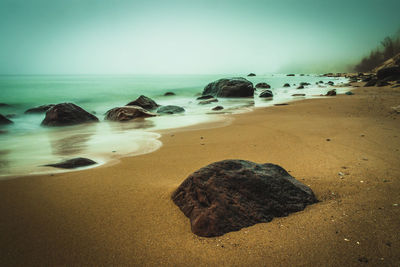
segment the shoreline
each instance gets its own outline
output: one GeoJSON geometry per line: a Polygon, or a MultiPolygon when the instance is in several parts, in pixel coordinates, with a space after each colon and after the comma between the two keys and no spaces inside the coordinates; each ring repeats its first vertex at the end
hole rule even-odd
{"type": "Polygon", "coordinates": [[[2,215],[0,253],[5,265],[173,265],[177,266],[190,265],[285,265],[289,266],[314,265],[332,266],[343,265],[358,266],[366,263],[377,265],[395,265],[400,262],[399,207],[400,173],[398,165],[400,161],[398,135],[400,131],[397,114],[391,113],[391,108],[400,102],[400,89],[383,87],[356,88],[354,96],[340,95],[333,98],[311,99],[293,102],[286,106],[260,108],[248,113],[234,115],[234,121],[226,127],[192,130],[161,135],[162,147],[155,152],[138,156],[122,158],[118,164],[80,171],[52,175],[43,175],[0,181],[0,211],[2,215]],[[261,163],[268,162],[282,166],[295,178],[312,188],[320,202],[287,217],[276,218],[269,223],[262,223],[215,238],[201,238],[191,233],[189,221],[170,200],[170,195],[189,174],[212,162],[229,158],[239,158],[261,163]]]}

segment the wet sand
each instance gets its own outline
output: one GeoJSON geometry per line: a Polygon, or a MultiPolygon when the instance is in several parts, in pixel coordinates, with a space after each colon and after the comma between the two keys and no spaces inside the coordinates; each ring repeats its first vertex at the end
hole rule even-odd
{"type": "Polygon", "coordinates": [[[19,178],[0,182],[0,265],[148,265],[195,266],[200,265],[227,266],[341,266],[375,265],[397,266],[400,262],[400,116],[390,108],[400,105],[400,88],[358,88],[353,96],[344,95],[296,102],[288,105],[258,109],[254,112],[230,116],[235,119],[229,126],[207,129],[194,129],[173,133],[163,133],[163,147],[154,153],[122,159],[118,164],[77,172],[19,178]],[[272,222],[259,224],[215,238],[201,238],[191,233],[189,221],[170,200],[171,193],[192,172],[212,162],[224,159],[244,159],[261,163],[270,162],[282,166],[296,178],[312,188],[320,202],[287,217],[275,218],[272,222]]]}

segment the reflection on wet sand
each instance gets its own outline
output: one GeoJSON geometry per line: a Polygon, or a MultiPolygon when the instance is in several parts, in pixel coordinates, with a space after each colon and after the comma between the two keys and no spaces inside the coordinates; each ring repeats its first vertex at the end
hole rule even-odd
{"type": "Polygon", "coordinates": [[[133,120],[126,122],[112,122],[110,121],[108,122],[110,126],[113,131],[122,131],[138,129],[148,129],[156,126],[154,122],[150,120],[144,119],[136,119],[138,120],[133,120]]]}
{"type": "Polygon", "coordinates": [[[88,143],[93,135],[96,133],[96,127],[92,125],[81,125],[72,127],[67,131],[63,131],[62,129],[50,132],[48,133],[52,153],[53,155],[62,156],[66,156],[77,155],[86,151],[88,147],[88,143]]]}

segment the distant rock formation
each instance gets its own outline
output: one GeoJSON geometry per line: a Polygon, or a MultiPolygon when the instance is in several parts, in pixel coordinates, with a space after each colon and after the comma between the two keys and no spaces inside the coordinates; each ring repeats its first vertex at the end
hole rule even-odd
{"type": "Polygon", "coordinates": [[[65,126],[91,122],[97,122],[99,121],[97,117],[89,113],[80,107],[72,103],[63,103],[55,105],[46,112],[46,116],[41,124],[45,126],[65,126]]]}
{"type": "Polygon", "coordinates": [[[257,83],[255,87],[258,88],[263,88],[268,89],[272,87],[268,84],[264,82],[260,83],[257,83]]]}
{"type": "Polygon", "coordinates": [[[259,223],[271,221],[275,217],[287,216],[291,213],[303,210],[306,206],[317,202],[312,190],[308,187],[296,180],[280,166],[268,163],[260,164],[243,160],[225,160],[210,164],[191,174],[178,188],[172,195],[172,200],[190,220],[192,232],[199,236],[208,237],[220,236],[220,235],[259,223]]]}

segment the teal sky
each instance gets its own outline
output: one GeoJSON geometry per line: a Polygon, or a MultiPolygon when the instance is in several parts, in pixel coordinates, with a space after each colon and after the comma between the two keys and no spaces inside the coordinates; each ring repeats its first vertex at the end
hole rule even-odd
{"type": "Polygon", "coordinates": [[[110,0],[0,0],[0,74],[207,74],[289,72],[317,72],[342,71],[375,48],[385,36],[392,35],[400,29],[400,0],[363,1],[283,0],[278,1],[200,0],[150,0],[144,1],[110,0]]]}

